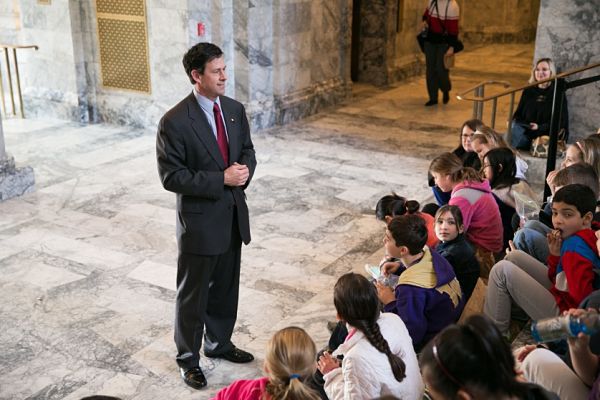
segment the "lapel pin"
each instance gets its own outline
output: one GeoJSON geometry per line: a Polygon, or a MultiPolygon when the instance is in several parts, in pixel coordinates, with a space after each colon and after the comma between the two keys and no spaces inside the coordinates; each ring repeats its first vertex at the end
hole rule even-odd
{"type": "Polygon", "coordinates": [[[235,122],[234,118],[231,118],[231,122],[235,122]]]}

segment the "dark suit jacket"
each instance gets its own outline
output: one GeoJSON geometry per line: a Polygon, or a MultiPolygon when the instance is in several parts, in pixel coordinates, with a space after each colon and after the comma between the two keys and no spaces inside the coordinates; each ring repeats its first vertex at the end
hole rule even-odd
{"type": "Polygon", "coordinates": [[[159,123],[157,138],[157,159],[160,178],[165,189],[177,193],[177,239],[180,252],[204,255],[218,255],[228,250],[231,240],[234,211],[236,207],[239,232],[244,243],[248,244],[250,240],[249,215],[244,190],[248,185],[253,175],[256,165],[255,153],[251,139],[245,110],[242,104],[228,97],[220,96],[220,100],[229,140],[229,162],[243,164],[249,168],[250,175],[244,187],[230,187],[224,185],[224,171],[227,167],[219,150],[216,139],[205,115],[198,103],[193,92],[165,114],[159,123]]]}

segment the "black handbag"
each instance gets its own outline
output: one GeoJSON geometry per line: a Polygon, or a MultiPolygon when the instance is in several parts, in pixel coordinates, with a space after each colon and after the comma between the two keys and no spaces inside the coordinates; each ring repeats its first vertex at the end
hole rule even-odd
{"type": "Polygon", "coordinates": [[[424,48],[425,42],[428,36],[428,29],[426,28],[424,28],[416,37],[418,43],[420,48],[421,52],[425,52],[424,48]]]}
{"type": "Polygon", "coordinates": [[[462,41],[461,40],[457,38],[452,47],[454,48],[454,53],[458,53],[464,49],[464,45],[462,41]]]}
{"type": "MultiPolygon", "coordinates": [[[[464,45],[463,43],[460,39],[456,38],[456,40],[451,44],[451,48],[452,46],[455,54],[460,52],[464,49],[464,45]]],[[[445,37],[447,42],[448,34],[445,25],[445,23],[442,23],[443,30],[443,34],[445,37]]],[[[444,22],[447,17],[448,8],[449,2],[446,5],[445,15],[444,22]]],[[[439,11],[438,7],[437,0],[435,0],[435,6],[438,14],[439,16],[439,11]]]]}

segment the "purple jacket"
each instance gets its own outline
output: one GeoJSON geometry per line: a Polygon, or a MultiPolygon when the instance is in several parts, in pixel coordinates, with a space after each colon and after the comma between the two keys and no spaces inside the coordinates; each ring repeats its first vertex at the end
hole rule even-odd
{"type": "Polygon", "coordinates": [[[384,305],[384,311],[398,314],[404,322],[413,341],[414,348],[418,351],[434,336],[444,328],[458,320],[464,307],[464,301],[458,280],[451,265],[441,255],[425,246],[424,251],[424,257],[416,264],[411,266],[400,275],[399,282],[395,289],[396,301],[384,305]]]}

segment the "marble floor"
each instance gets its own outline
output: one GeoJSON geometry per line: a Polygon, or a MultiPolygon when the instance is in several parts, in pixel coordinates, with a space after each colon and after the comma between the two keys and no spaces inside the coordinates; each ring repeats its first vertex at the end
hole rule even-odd
{"type": "MultiPolygon", "coordinates": [[[[210,384],[206,390],[194,391],[183,384],[176,369],[172,326],[174,310],[176,259],[174,196],[162,189],[157,176],[154,147],[155,131],[108,125],[82,126],[72,122],[45,119],[3,120],[7,149],[19,164],[33,166],[36,176],[36,192],[0,204],[0,399],[78,399],[89,394],[104,394],[129,399],[206,399],[234,379],[259,377],[265,343],[276,329],[295,324],[306,328],[320,347],[327,339],[326,321],[333,318],[332,287],[338,275],[357,268],[380,253],[383,228],[374,218],[373,208],[378,198],[392,190],[419,201],[430,197],[425,175],[430,158],[455,146],[458,140],[458,126],[471,115],[472,104],[453,100],[448,105],[424,109],[425,89],[422,77],[385,90],[356,84],[353,98],[341,106],[290,125],[252,133],[259,165],[247,194],[250,207],[253,242],[243,249],[240,308],[233,342],[257,355],[257,361],[243,366],[203,358],[201,362],[210,384]]],[[[455,92],[484,79],[503,78],[517,83],[526,81],[532,56],[532,45],[498,45],[478,48],[460,55],[452,73],[455,92]]]]}

